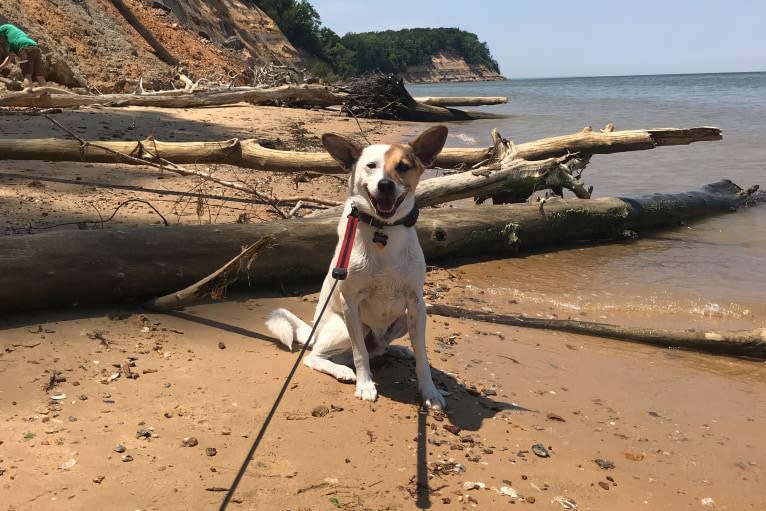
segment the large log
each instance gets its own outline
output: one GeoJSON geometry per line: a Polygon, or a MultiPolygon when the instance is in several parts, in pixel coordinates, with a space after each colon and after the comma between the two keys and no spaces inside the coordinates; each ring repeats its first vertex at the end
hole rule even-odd
{"type": "Polygon", "coordinates": [[[342,100],[326,87],[319,85],[285,85],[280,87],[266,88],[250,88],[242,90],[202,93],[190,93],[183,95],[167,96],[163,95],[125,94],[84,95],[72,94],[50,94],[46,88],[35,89],[30,92],[13,92],[0,97],[0,106],[32,107],[47,108],[57,107],[59,108],[98,105],[114,107],[135,106],[147,106],[163,108],[183,108],[216,106],[246,102],[262,103],[274,101],[293,101],[312,106],[327,106],[339,104],[342,100]]]}
{"type": "MultiPolygon", "coordinates": [[[[341,173],[340,166],[325,152],[300,152],[275,150],[264,147],[253,139],[194,142],[163,142],[152,138],[142,141],[95,141],[84,147],[77,140],[61,139],[22,139],[2,138],[0,142],[0,159],[17,160],[80,161],[95,163],[137,163],[132,160],[121,159],[115,156],[114,151],[155,162],[158,157],[179,164],[206,163],[226,163],[248,168],[286,172],[309,171],[328,173],[341,173]]],[[[536,160],[576,153],[585,155],[649,149],[659,146],[689,144],[695,142],[721,140],[721,129],[713,127],[665,128],[608,132],[603,133],[588,131],[513,145],[517,159],[536,160]]],[[[501,151],[505,151],[510,143],[495,134],[495,145],[488,148],[445,148],[437,157],[435,165],[442,168],[471,167],[492,159],[501,151]]]]}
{"type": "Polygon", "coordinates": [[[465,106],[472,106],[495,105],[508,103],[507,97],[495,96],[467,96],[463,97],[457,96],[452,97],[430,96],[425,97],[414,97],[413,99],[419,103],[434,106],[446,107],[465,106]]]}
{"type": "MultiPolygon", "coordinates": [[[[274,236],[274,247],[261,252],[246,281],[259,285],[319,278],[326,272],[337,240],[337,217],[329,217],[253,224],[159,227],[118,230],[62,231],[31,235],[0,237],[0,311],[20,310],[144,299],[173,292],[207,276],[239,252],[241,247],[266,236],[274,236]]],[[[722,181],[693,192],[672,195],[658,194],[639,198],[553,199],[545,203],[431,209],[423,210],[416,228],[428,262],[463,256],[499,254],[503,256],[531,248],[562,244],[571,241],[621,238],[627,230],[677,225],[680,220],[727,212],[749,201],[751,191],[745,191],[729,181],[722,181]]]]}

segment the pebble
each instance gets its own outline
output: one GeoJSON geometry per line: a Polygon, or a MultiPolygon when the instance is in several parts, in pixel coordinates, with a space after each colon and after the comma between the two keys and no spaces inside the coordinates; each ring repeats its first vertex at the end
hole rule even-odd
{"type": "Polygon", "coordinates": [[[53,400],[61,400],[66,399],[66,394],[62,393],[58,394],[52,395],[49,397],[53,400]]]}
{"type": "Polygon", "coordinates": [[[136,434],[136,438],[139,438],[146,439],[151,437],[151,431],[147,429],[139,429],[136,434]]]}
{"type": "Polygon", "coordinates": [[[575,501],[565,496],[557,496],[552,499],[561,505],[565,509],[577,510],[578,507],[575,501]]]}
{"type": "Polygon", "coordinates": [[[323,405],[318,405],[312,409],[311,414],[314,417],[322,417],[326,416],[329,412],[329,408],[327,406],[323,405]]]}
{"type": "Polygon", "coordinates": [[[73,458],[59,465],[58,468],[62,470],[68,470],[74,467],[77,463],[77,461],[73,458]]]}
{"type": "Polygon", "coordinates": [[[193,447],[197,446],[199,442],[198,441],[195,437],[185,437],[182,441],[181,445],[183,446],[181,447],[193,447]]]}
{"type": "Polygon", "coordinates": [[[706,507],[715,507],[716,505],[714,499],[710,497],[706,497],[701,499],[701,504],[706,507]]]}
{"type": "Polygon", "coordinates": [[[222,350],[226,348],[226,346],[224,342],[219,342],[218,344],[218,348],[222,350]]]}
{"type": "Polygon", "coordinates": [[[513,488],[509,486],[503,486],[499,488],[498,493],[507,496],[514,498],[518,498],[519,496],[518,492],[513,488]]]}
{"type": "Polygon", "coordinates": [[[113,447],[113,451],[119,453],[123,453],[126,451],[126,447],[125,446],[121,444],[118,444],[113,447]]]}
{"type": "Polygon", "coordinates": [[[524,499],[527,503],[534,504],[536,500],[537,499],[533,496],[529,496],[524,499]]]}
{"type": "Polygon", "coordinates": [[[599,481],[598,484],[601,488],[605,490],[609,490],[610,488],[609,484],[607,482],[603,481],[599,481]]]}
{"type": "Polygon", "coordinates": [[[217,453],[217,449],[213,447],[209,447],[205,449],[205,453],[206,455],[211,457],[216,455],[217,453]]]}
{"type": "Polygon", "coordinates": [[[129,454],[127,455],[123,455],[121,458],[122,462],[132,462],[134,458],[130,455],[129,454]]]}
{"type": "Polygon", "coordinates": [[[461,433],[461,428],[457,426],[450,424],[445,424],[441,427],[447,431],[455,435],[459,435],[460,431],[461,433]]]}
{"type": "Polygon", "coordinates": [[[534,454],[538,455],[537,456],[545,458],[550,457],[550,453],[546,447],[541,444],[534,444],[531,448],[534,454]]]}
{"type": "Polygon", "coordinates": [[[613,462],[609,460],[599,459],[595,459],[594,462],[602,469],[614,469],[615,467],[614,463],[613,462]]]}

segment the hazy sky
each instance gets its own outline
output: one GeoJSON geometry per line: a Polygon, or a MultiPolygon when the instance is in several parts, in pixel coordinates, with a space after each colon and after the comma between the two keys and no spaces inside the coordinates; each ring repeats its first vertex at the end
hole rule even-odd
{"type": "Polygon", "coordinates": [[[766,0],[646,0],[635,2],[619,0],[478,0],[472,1],[440,0],[309,0],[319,13],[323,24],[342,36],[346,33],[420,27],[455,27],[475,33],[484,41],[499,64],[503,75],[510,78],[751,71],[766,71],[766,0]]]}

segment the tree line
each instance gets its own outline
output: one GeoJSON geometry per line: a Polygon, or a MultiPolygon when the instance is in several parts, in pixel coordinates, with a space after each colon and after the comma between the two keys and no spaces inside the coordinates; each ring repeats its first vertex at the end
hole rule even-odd
{"type": "Polygon", "coordinates": [[[291,43],[314,56],[316,61],[311,70],[312,74],[329,81],[363,75],[370,72],[400,73],[410,66],[430,63],[432,56],[442,52],[462,57],[469,64],[484,65],[491,70],[499,72],[499,68],[485,43],[480,41],[475,34],[455,28],[420,28],[359,33],[349,33],[341,37],[329,28],[322,26],[320,15],[307,0],[254,0],[255,4],[271,17],[291,43]]]}

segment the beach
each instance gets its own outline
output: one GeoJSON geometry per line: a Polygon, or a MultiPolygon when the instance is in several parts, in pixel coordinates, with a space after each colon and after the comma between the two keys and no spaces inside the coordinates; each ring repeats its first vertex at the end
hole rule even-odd
{"type": "MultiPolygon", "coordinates": [[[[300,366],[234,496],[230,509],[503,509],[513,504],[538,509],[763,509],[766,504],[766,451],[762,438],[766,416],[766,374],[764,363],[569,334],[429,316],[427,340],[434,381],[447,393],[447,413],[421,412],[412,362],[384,356],[373,368],[380,397],[374,404],[355,399],[352,387],[300,366]]],[[[296,358],[270,336],[262,323],[272,308],[284,306],[306,319],[314,313],[319,282],[279,289],[238,286],[219,300],[199,303],[172,314],[149,313],[131,303],[7,314],[0,317],[0,498],[6,509],[217,509],[229,489],[296,358]]],[[[759,298],[737,296],[724,303],[696,292],[659,294],[657,285],[629,297],[614,279],[594,280],[595,269],[629,258],[629,244],[615,247],[583,246],[500,261],[464,260],[429,266],[425,296],[429,301],[488,311],[639,326],[739,330],[763,327],[766,310],[759,298]]],[[[157,212],[137,201],[123,207],[112,221],[102,223],[122,202],[137,198],[152,203],[171,224],[258,222],[277,218],[268,206],[245,203],[241,193],[143,166],[5,161],[0,162],[0,206],[5,236],[82,227],[120,229],[160,223],[157,212]]],[[[322,132],[357,133],[358,123],[332,112],[237,105],[233,107],[179,110],[91,108],[51,114],[56,120],[87,140],[223,140],[234,137],[260,139],[279,147],[318,150],[318,137],[322,132]]],[[[342,201],[347,185],[339,177],[278,175],[222,165],[197,165],[223,179],[242,180],[276,196],[314,196],[342,201]]],[[[0,131],[7,137],[65,137],[45,116],[11,112],[0,117],[0,131]]],[[[403,141],[425,128],[421,124],[359,121],[372,142],[403,141]]],[[[466,124],[449,127],[459,133],[466,124]]]]}

